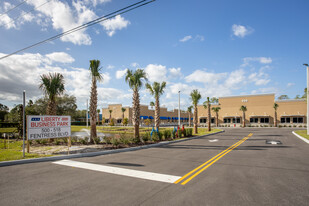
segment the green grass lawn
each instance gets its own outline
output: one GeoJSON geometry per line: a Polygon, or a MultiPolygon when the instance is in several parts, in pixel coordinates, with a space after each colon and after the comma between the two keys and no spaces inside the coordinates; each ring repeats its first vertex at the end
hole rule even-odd
{"type": "Polygon", "coordinates": [[[294,132],[301,136],[309,140],[309,135],[307,135],[307,130],[298,130],[294,132]]]}
{"type": "MultiPolygon", "coordinates": [[[[21,140],[15,141],[17,140],[10,140],[9,145],[7,140],[0,139],[0,161],[4,161],[15,160],[23,159],[22,155],[23,155],[22,149],[22,145],[23,141],[21,140]],[[6,148],[5,145],[5,140],[6,142],[6,148]]],[[[47,157],[47,155],[30,154],[26,153],[25,154],[25,159],[43,157],[47,157]]]]}
{"type": "Polygon", "coordinates": [[[8,133],[17,132],[17,128],[0,128],[0,133],[8,133]]]}
{"type": "Polygon", "coordinates": [[[223,130],[219,129],[210,129],[212,130],[208,132],[208,128],[198,128],[198,134],[193,136],[199,136],[208,134],[215,133],[223,130]]]}

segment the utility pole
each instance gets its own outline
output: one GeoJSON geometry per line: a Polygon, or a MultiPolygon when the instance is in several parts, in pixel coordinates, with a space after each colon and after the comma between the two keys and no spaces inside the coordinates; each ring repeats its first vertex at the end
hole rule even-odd
{"type": "Polygon", "coordinates": [[[179,127],[181,127],[180,122],[180,91],[178,91],[179,95],[179,102],[178,115],[178,123],[179,127]]]}
{"type": "Polygon", "coordinates": [[[307,135],[309,135],[309,127],[308,129],[309,125],[309,117],[308,112],[309,114],[309,108],[308,95],[309,81],[309,66],[308,64],[304,64],[302,65],[306,66],[307,70],[307,95],[306,93],[307,97],[307,115],[306,113],[307,117],[307,135]]]}
{"type": "Polygon", "coordinates": [[[25,158],[25,131],[26,127],[25,122],[25,89],[23,92],[23,158],[25,158]]]}

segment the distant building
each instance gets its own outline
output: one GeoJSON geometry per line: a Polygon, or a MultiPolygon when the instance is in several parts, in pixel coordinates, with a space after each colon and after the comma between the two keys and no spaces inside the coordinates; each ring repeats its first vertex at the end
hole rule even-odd
{"type": "MultiPolygon", "coordinates": [[[[247,110],[245,113],[245,121],[247,126],[274,126],[274,121],[275,111],[273,107],[275,102],[279,105],[277,112],[277,124],[283,126],[305,126],[307,109],[306,104],[306,100],[302,99],[282,100],[275,100],[275,94],[261,94],[257,95],[245,95],[239,96],[219,97],[219,103],[211,105],[211,107],[219,107],[221,108],[218,114],[219,126],[234,126],[238,127],[242,125],[243,112],[239,110],[242,105],[247,106],[247,110]]],[[[121,104],[112,104],[107,107],[102,109],[102,115],[105,120],[105,123],[109,123],[110,115],[109,110],[112,110],[111,116],[116,124],[122,124],[122,117],[123,115],[121,110],[122,106],[121,104]]],[[[166,107],[161,107],[160,111],[161,121],[161,125],[178,125],[178,110],[168,111],[166,107]]],[[[155,113],[154,109],[146,105],[140,105],[140,121],[142,125],[146,119],[151,119],[154,125],[154,121],[155,113]]],[[[203,105],[198,105],[198,122],[200,126],[207,126],[207,109],[205,109],[203,105]]],[[[125,107],[126,109],[123,117],[128,118],[130,124],[132,124],[132,107],[125,107]]],[[[181,124],[188,124],[189,120],[189,114],[186,112],[181,112],[181,124]]],[[[214,127],[216,115],[211,109],[211,123],[214,127]]],[[[191,116],[191,120],[193,120],[193,113],[191,116]]]]}
{"type": "MultiPolygon", "coordinates": [[[[115,124],[122,124],[123,113],[122,110],[122,104],[110,104],[107,108],[103,108],[102,111],[102,115],[105,120],[106,125],[110,122],[110,117],[114,120],[115,124]],[[112,111],[110,115],[110,110],[112,111]]],[[[178,123],[178,109],[172,110],[173,111],[168,111],[166,107],[161,107],[160,110],[160,124],[163,125],[177,125],[178,123]]],[[[146,119],[150,119],[154,125],[155,111],[155,107],[151,108],[150,106],[146,105],[140,105],[140,124],[143,125],[146,119]]],[[[131,107],[123,107],[127,110],[124,113],[124,118],[128,118],[129,124],[133,125],[132,124],[132,116],[133,112],[131,107]]],[[[182,124],[185,124],[189,122],[189,115],[187,112],[181,111],[180,115],[180,119],[182,124]]]]}
{"type": "MultiPolygon", "coordinates": [[[[279,106],[277,109],[277,124],[284,126],[294,125],[298,126],[300,125],[304,126],[306,121],[306,100],[302,99],[284,100],[279,100],[275,101],[275,94],[262,94],[258,95],[245,95],[239,96],[219,97],[219,105],[212,105],[212,107],[220,107],[219,115],[219,124],[222,125],[238,126],[242,125],[243,112],[239,110],[242,105],[247,106],[247,110],[245,113],[245,124],[253,126],[259,125],[274,126],[274,121],[275,111],[273,107],[276,102],[279,106]]],[[[202,105],[198,105],[198,112],[199,121],[200,125],[207,124],[207,111],[202,105]]],[[[211,122],[215,124],[215,114],[213,110],[211,114],[212,118],[211,122]]]]}

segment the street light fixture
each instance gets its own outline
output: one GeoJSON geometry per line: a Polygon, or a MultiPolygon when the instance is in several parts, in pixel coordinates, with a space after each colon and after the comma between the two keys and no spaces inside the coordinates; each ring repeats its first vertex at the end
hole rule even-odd
{"type": "Polygon", "coordinates": [[[309,114],[309,108],[308,95],[309,81],[309,65],[304,63],[303,65],[306,66],[307,70],[307,95],[306,93],[307,99],[307,135],[309,135],[309,127],[308,129],[309,125],[309,117],[308,112],[309,114]]]}

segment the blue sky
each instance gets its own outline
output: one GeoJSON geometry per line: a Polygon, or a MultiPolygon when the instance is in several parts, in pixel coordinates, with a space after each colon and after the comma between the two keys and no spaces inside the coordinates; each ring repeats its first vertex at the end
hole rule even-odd
{"type": "MultiPolygon", "coordinates": [[[[309,2],[305,0],[272,0],[268,1],[238,0],[196,1],[182,0],[157,0],[151,4],[92,27],[46,44],[41,45],[0,61],[0,102],[11,107],[21,102],[21,93],[24,88],[27,92],[27,98],[35,100],[43,95],[38,88],[40,74],[51,72],[59,72],[64,73],[67,93],[76,96],[79,109],[84,109],[90,94],[89,60],[98,59],[102,62],[103,83],[99,83],[99,109],[111,103],[120,103],[131,106],[132,93],[124,80],[125,69],[144,68],[148,74],[150,84],[154,81],[167,81],[166,91],[161,100],[161,104],[171,109],[178,106],[178,91],[181,90],[181,106],[183,110],[190,105],[189,94],[194,89],[199,89],[203,98],[201,102],[205,101],[206,97],[269,93],[274,93],[278,96],[284,94],[292,98],[298,94],[302,95],[306,84],[306,70],[302,63],[309,63],[309,27],[308,14],[309,2]]],[[[131,0],[124,1],[118,0],[28,0],[23,5],[0,17],[0,56],[5,55],[113,11],[136,2],[131,0]],[[12,20],[20,16],[16,21],[12,20]],[[27,13],[31,9],[35,10],[27,13]]],[[[0,1],[0,14],[5,12],[23,0],[0,1]]],[[[141,91],[141,104],[147,104],[154,100],[144,88],[141,91]]]]}

